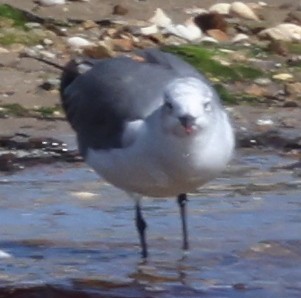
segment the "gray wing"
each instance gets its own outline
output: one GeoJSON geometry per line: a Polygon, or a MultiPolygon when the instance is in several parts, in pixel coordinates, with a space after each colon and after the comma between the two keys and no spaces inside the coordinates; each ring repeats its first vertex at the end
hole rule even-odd
{"type": "Polygon", "coordinates": [[[76,73],[72,67],[67,66],[62,78],[61,93],[63,105],[69,121],[77,134],[81,152],[84,156],[87,147],[102,149],[118,148],[122,147],[122,135],[124,128],[128,122],[146,118],[149,115],[162,104],[164,87],[172,80],[179,77],[191,76],[207,80],[194,69],[194,68],[174,55],[162,52],[158,50],[153,49],[149,50],[139,51],[138,55],[143,57],[144,61],[140,62],[130,58],[122,57],[99,60],[87,60],[87,71],[83,73],[76,73]]]}

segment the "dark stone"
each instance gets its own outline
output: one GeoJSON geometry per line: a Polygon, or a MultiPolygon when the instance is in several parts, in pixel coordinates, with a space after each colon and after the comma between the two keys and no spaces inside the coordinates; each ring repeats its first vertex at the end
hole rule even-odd
{"type": "Polygon", "coordinates": [[[203,32],[206,32],[207,30],[214,29],[218,29],[224,32],[228,31],[227,30],[227,23],[225,20],[224,16],[218,13],[214,12],[206,14],[201,14],[195,17],[194,20],[195,24],[200,27],[203,32]]]}
{"type": "Polygon", "coordinates": [[[15,155],[11,153],[7,153],[0,156],[0,171],[7,172],[11,171],[15,169],[15,167],[14,163],[16,159],[16,157],[15,155]]]}
{"type": "Polygon", "coordinates": [[[297,102],[292,100],[287,100],[289,101],[285,101],[283,105],[283,107],[288,108],[294,108],[299,106],[297,102]]]}
{"type": "Polygon", "coordinates": [[[289,136],[276,130],[270,130],[262,133],[242,133],[237,135],[237,146],[243,148],[265,147],[277,149],[282,150],[291,150],[296,149],[301,150],[301,137],[295,137],[289,136]]]}
{"type": "Polygon", "coordinates": [[[0,171],[13,171],[21,169],[25,167],[40,164],[47,164],[59,161],[68,162],[81,162],[82,159],[76,150],[71,151],[67,149],[66,144],[59,140],[53,138],[35,137],[31,137],[25,134],[21,133],[9,136],[0,136],[0,148],[2,147],[7,153],[0,155],[0,171]],[[19,150],[22,150],[22,154],[19,154],[19,150]],[[12,150],[12,152],[8,151],[12,150]]]}
{"type": "Polygon", "coordinates": [[[128,13],[128,9],[122,5],[115,5],[113,8],[113,14],[116,15],[126,15],[128,13]]]}

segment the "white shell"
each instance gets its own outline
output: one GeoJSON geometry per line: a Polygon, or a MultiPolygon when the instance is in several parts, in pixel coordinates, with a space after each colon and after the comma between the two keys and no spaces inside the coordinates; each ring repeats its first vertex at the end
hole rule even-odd
{"type": "Polygon", "coordinates": [[[189,20],[184,23],[186,24],[173,24],[169,25],[166,29],[167,32],[187,40],[189,41],[193,41],[201,38],[202,36],[202,32],[200,28],[191,20],[189,20]]]}
{"type": "Polygon", "coordinates": [[[72,47],[76,49],[80,49],[86,47],[88,47],[94,45],[94,44],[86,39],[85,39],[81,37],[75,36],[67,39],[67,42],[70,47],[72,47]]]}
{"type": "Polygon", "coordinates": [[[231,41],[233,42],[231,43],[236,43],[243,42],[247,40],[249,40],[249,36],[245,34],[241,33],[239,33],[233,37],[231,41]]]}
{"type": "Polygon", "coordinates": [[[287,23],[283,23],[274,27],[263,30],[259,33],[259,36],[265,38],[269,38],[275,40],[288,41],[286,42],[297,41],[301,41],[301,26],[296,25],[296,24],[287,23]]]}
{"type": "Polygon", "coordinates": [[[153,17],[149,19],[149,22],[158,26],[159,27],[165,28],[172,23],[172,21],[161,8],[157,8],[153,17]]]}
{"type": "Polygon", "coordinates": [[[268,4],[266,2],[260,1],[257,3],[262,7],[266,7],[268,4]]]}
{"type": "Polygon", "coordinates": [[[204,36],[203,38],[202,36],[201,42],[215,43],[216,45],[218,42],[219,41],[214,38],[209,36],[208,36],[204,36]]]}
{"type": "Polygon", "coordinates": [[[278,80],[285,81],[293,79],[293,75],[288,73],[281,73],[273,75],[273,77],[271,78],[278,80]]]}
{"type": "Polygon", "coordinates": [[[2,250],[0,250],[0,259],[5,259],[13,257],[11,256],[13,255],[11,255],[8,253],[2,250]]]}
{"type": "Polygon", "coordinates": [[[60,5],[66,4],[66,1],[64,0],[40,0],[37,2],[41,5],[45,6],[60,5]]]}
{"type": "Polygon", "coordinates": [[[230,10],[231,4],[227,3],[218,3],[213,5],[209,8],[209,12],[216,12],[220,14],[227,15],[228,15],[230,10]]]}
{"type": "Polygon", "coordinates": [[[149,35],[156,34],[158,32],[158,28],[157,25],[153,24],[153,25],[146,27],[144,27],[140,28],[140,34],[145,35],[149,35]]]}
{"type": "Polygon", "coordinates": [[[256,124],[260,126],[269,126],[274,125],[274,121],[270,119],[257,119],[256,124]]]}
{"type": "Polygon", "coordinates": [[[230,9],[230,14],[246,19],[251,20],[259,21],[259,18],[249,6],[242,2],[237,1],[232,3],[230,9]]]}
{"type": "Polygon", "coordinates": [[[188,8],[184,10],[185,13],[190,15],[194,15],[207,14],[208,12],[208,10],[201,8],[194,7],[192,8],[188,8]]]}

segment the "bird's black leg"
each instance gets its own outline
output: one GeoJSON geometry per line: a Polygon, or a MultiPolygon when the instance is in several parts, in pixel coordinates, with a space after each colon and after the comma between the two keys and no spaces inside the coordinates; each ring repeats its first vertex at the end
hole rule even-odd
{"type": "Polygon", "coordinates": [[[180,208],[180,213],[182,226],[183,240],[183,248],[184,250],[188,250],[189,248],[188,237],[187,226],[187,222],[186,217],[187,219],[186,212],[186,205],[188,201],[187,196],[186,194],[180,194],[177,199],[178,204],[180,208]]]}
{"type": "Polygon", "coordinates": [[[145,230],[147,226],[147,225],[142,215],[141,209],[139,201],[137,201],[136,206],[136,225],[138,232],[140,240],[142,252],[142,256],[145,260],[146,259],[148,255],[147,246],[145,235],[145,230]]]}

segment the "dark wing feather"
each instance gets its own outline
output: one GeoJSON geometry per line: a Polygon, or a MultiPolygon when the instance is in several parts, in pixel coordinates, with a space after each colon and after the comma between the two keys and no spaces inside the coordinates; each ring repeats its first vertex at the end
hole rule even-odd
{"type": "Polygon", "coordinates": [[[82,74],[76,73],[76,65],[71,62],[67,66],[62,78],[61,95],[64,108],[68,119],[74,129],[77,133],[80,147],[82,153],[84,156],[87,147],[103,149],[118,148],[122,146],[121,142],[123,129],[127,122],[139,119],[143,119],[149,115],[162,104],[164,87],[172,80],[179,77],[192,76],[204,79],[194,68],[185,62],[173,55],[162,52],[158,50],[145,50],[138,53],[145,61],[140,62],[130,58],[122,57],[99,60],[89,60],[88,63],[91,67],[91,69],[82,74]]]}

